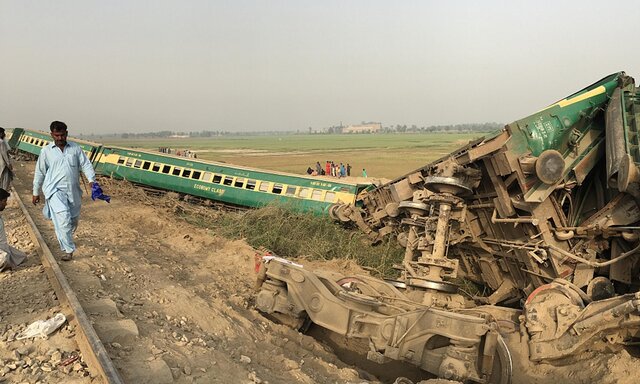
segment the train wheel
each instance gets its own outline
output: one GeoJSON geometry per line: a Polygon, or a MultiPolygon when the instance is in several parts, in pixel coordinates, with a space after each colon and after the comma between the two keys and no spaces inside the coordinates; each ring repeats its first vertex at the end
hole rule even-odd
{"type": "Polygon", "coordinates": [[[495,358],[492,372],[490,376],[487,380],[487,383],[494,384],[511,384],[512,373],[513,365],[511,355],[504,340],[501,336],[498,336],[498,341],[496,349],[497,351],[496,360],[495,358]]]}

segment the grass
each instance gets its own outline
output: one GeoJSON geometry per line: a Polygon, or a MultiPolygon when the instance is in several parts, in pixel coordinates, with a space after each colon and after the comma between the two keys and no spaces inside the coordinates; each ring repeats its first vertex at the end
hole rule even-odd
{"type": "Polygon", "coordinates": [[[393,179],[425,165],[447,154],[481,135],[476,133],[433,133],[427,134],[332,135],[290,135],[268,136],[226,136],[198,139],[186,138],[164,139],[134,139],[105,141],[104,144],[149,149],[168,147],[178,149],[189,149],[196,152],[199,158],[207,160],[227,162],[233,164],[300,174],[319,160],[322,165],[326,161],[349,163],[353,167],[352,175],[359,176],[366,167],[368,177],[393,179]]]}
{"type": "Polygon", "coordinates": [[[393,275],[392,265],[402,261],[404,251],[394,239],[388,239],[380,245],[372,246],[364,234],[338,225],[326,217],[318,217],[308,213],[295,212],[283,206],[273,205],[240,213],[225,213],[216,217],[206,217],[185,212],[181,215],[190,223],[205,227],[211,228],[224,237],[234,239],[243,239],[254,248],[264,247],[279,256],[287,258],[302,257],[312,260],[327,260],[336,259],[351,260],[372,271],[374,275],[383,276],[393,275]]]}
{"type": "Polygon", "coordinates": [[[262,150],[272,152],[283,151],[287,152],[298,151],[325,151],[367,149],[390,149],[429,148],[462,140],[467,141],[480,135],[476,133],[433,133],[429,134],[364,134],[300,135],[244,136],[223,136],[208,138],[174,138],[152,139],[124,139],[118,140],[110,139],[104,142],[105,144],[145,148],[156,148],[162,146],[177,148],[189,148],[195,150],[262,150]]]}

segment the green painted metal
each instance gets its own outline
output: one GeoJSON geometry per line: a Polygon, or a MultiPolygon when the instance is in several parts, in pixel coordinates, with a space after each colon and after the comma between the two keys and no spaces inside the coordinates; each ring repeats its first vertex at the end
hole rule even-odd
{"type": "Polygon", "coordinates": [[[19,138],[21,137],[25,129],[21,128],[15,128],[11,130],[10,135],[8,142],[11,148],[17,148],[19,138]]]}
{"type": "Polygon", "coordinates": [[[292,194],[285,194],[287,186],[306,188],[325,191],[347,193],[354,197],[361,191],[372,186],[369,184],[357,184],[342,182],[335,182],[322,179],[242,167],[231,166],[226,164],[182,158],[144,151],[139,151],[123,148],[105,147],[102,152],[102,158],[108,155],[113,155],[140,160],[139,168],[122,164],[113,164],[104,162],[100,158],[96,163],[96,172],[118,179],[125,179],[132,182],[201,197],[239,206],[259,207],[276,202],[300,211],[309,211],[323,215],[334,202],[329,202],[307,199],[302,199],[292,194]],[[169,174],[142,169],[145,162],[154,163],[160,163],[201,172],[207,172],[245,179],[244,183],[239,186],[207,182],[177,175],[169,174]],[[248,179],[256,181],[264,181],[281,184],[285,187],[281,194],[274,194],[266,191],[250,190],[243,187],[248,179]]]}
{"type": "Polygon", "coordinates": [[[637,165],[640,166],[640,91],[631,87],[628,89],[621,93],[621,107],[624,112],[622,116],[624,131],[624,138],[626,151],[632,158],[637,165]]]}
{"type": "MultiPolygon", "coordinates": [[[[517,153],[524,153],[529,152],[534,156],[538,156],[546,149],[554,149],[563,153],[570,149],[577,139],[588,130],[594,128],[591,123],[599,116],[614,91],[626,76],[622,71],[608,76],[597,82],[565,98],[534,114],[511,123],[507,127],[513,135],[509,146],[517,153]]],[[[599,126],[598,129],[603,130],[604,126],[599,126]]]]}

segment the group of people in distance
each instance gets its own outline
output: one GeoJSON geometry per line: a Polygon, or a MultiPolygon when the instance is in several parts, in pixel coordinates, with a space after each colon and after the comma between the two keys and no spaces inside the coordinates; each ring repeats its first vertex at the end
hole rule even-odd
{"type": "MultiPolygon", "coordinates": [[[[44,204],[43,213],[46,218],[52,220],[58,242],[63,253],[62,260],[68,261],[72,259],[76,246],[73,240],[73,234],[77,228],[80,212],[82,191],[80,187],[80,171],[87,178],[91,187],[91,197],[109,201],[109,196],[104,195],[96,181],[93,166],[80,146],[71,142],[67,142],[67,127],[65,123],[58,121],[53,121],[50,126],[52,141],[43,148],[36,164],[33,184],[32,203],[36,205],[41,202],[41,191],[44,198],[44,204]]],[[[0,140],[0,199],[0,212],[5,209],[10,195],[8,191],[13,174],[13,170],[8,155],[8,145],[0,140]]],[[[4,227],[4,222],[0,216],[0,271],[15,268],[25,260],[26,254],[8,245],[6,234],[4,227]]],[[[4,129],[0,129],[0,139],[4,138],[4,129]]]]}
{"type": "Polygon", "coordinates": [[[183,150],[179,150],[173,149],[169,147],[159,147],[158,151],[162,153],[171,154],[176,154],[174,155],[190,158],[197,158],[197,157],[196,153],[191,151],[188,149],[183,150]]]}
{"type": "Polygon", "coordinates": [[[335,163],[332,161],[326,161],[324,168],[320,163],[321,162],[316,162],[315,169],[308,167],[307,174],[314,176],[323,175],[341,178],[344,177],[351,176],[351,171],[352,167],[349,163],[345,164],[341,163],[335,163]]]}
{"type": "MultiPolygon", "coordinates": [[[[324,167],[319,163],[321,162],[316,162],[315,169],[308,167],[306,173],[313,176],[329,176],[341,178],[344,177],[351,176],[352,166],[348,163],[345,164],[341,163],[335,163],[332,161],[326,161],[324,167]]],[[[367,177],[366,171],[363,167],[362,173],[362,177],[367,177]]]]}

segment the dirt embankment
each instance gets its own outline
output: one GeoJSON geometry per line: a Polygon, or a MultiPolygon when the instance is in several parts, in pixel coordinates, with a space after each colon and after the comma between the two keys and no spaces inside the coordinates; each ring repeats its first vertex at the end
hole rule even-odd
{"type": "MultiPolygon", "coordinates": [[[[340,361],[329,349],[310,337],[268,320],[252,308],[254,279],[254,249],[241,241],[228,241],[205,229],[194,227],[176,217],[174,208],[164,200],[147,198],[135,189],[113,183],[104,187],[106,193],[112,195],[112,203],[90,201],[85,194],[80,222],[76,235],[78,249],[72,262],[59,262],[82,303],[90,304],[89,316],[97,321],[106,311],[94,304],[102,299],[116,302],[115,319],[134,321],[136,330],[127,335],[112,329],[96,329],[127,383],[170,383],[357,383],[366,382],[358,371],[340,361]]],[[[28,208],[53,253],[58,259],[61,255],[51,223],[43,219],[40,208],[28,204],[28,208]]],[[[19,163],[15,187],[25,203],[30,202],[33,163],[19,163]]],[[[35,303],[24,301],[11,304],[22,308],[26,314],[30,312],[35,303]]],[[[41,283],[33,279],[34,290],[41,283]]],[[[46,300],[45,305],[55,305],[46,300]]]]}

